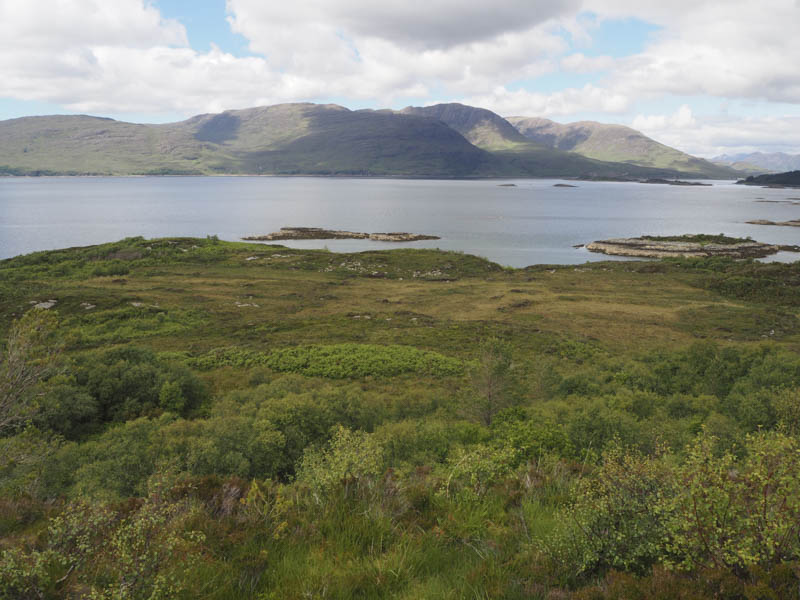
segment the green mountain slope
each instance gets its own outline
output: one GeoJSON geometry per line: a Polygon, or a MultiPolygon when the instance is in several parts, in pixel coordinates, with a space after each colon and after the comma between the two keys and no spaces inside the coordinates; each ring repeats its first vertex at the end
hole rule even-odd
{"type": "Polygon", "coordinates": [[[60,116],[30,117],[0,121],[0,174],[92,174],[115,175],[157,174],[279,174],[431,177],[662,177],[691,176],[694,172],[591,159],[574,152],[564,152],[527,139],[506,120],[487,110],[457,104],[408,109],[398,112],[387,110],[349,110],[338,105],[285,104],[196,116],[177,123],[154,125],[135,124],[88,116],[60,116]]]}
{"type": "MultiPolygon", "coordinates": [[[[488,110],[456,103],[450,103],[423,107],[406,107],[400,114],[423,116],[440,120],[463,135],[471,143],[491,153],[493,159],[489,164],[492,173],[513,176],[532,174],[555,177],[610,177],[617,178],[688,177],[697,176],[696,171],[673,167],[642,164],[587,156],[567,148],[554,147],[549,140],[532,140],[507,120],[488,110]]],[[[730,169],[724,169],[726,176],[730,176],[730,169]]]]}
{"type": "Polygon", "coordinates": [[[449,103],[425,107],[408,107],[402,110],[399,114],[422,116],[440,120],[463,135],[470,143],[487,150],[505,150],[514,148],[522,144],[530,145],[530,141],[512,126],[509,122],[498,115],[488,110],[455,103],[449,103]]]}
{"type": "Polygon", "coordinates": [[[720,165],[687,154],[658,142],[629,127],[586,121],[562,124],[541,118],[519,117],[508,117],[508,122],[527,138],[546,147],[566,151],[574,152],[586,157],[603,161],[628,163],[640,166],[675,170],[700,176],[714,178],[735,178],[741,174],[729,167],[720,165]]]}
{"type": "Polygon", "coordinates": [[[31,117],[0,122],[0,165],[6,165],[6,171],[35,172],[126,174],[166,173],[208,174],[223,173],[279,174],[334,174],[432,176],[468,176],[488,161],[488,155],[468,142],[459,134],[440,122],[383,111],[351,111],[335,105],[285,104],[194,117],[182,122],[163,125],[140,125],[82,116],[31,117]]]}

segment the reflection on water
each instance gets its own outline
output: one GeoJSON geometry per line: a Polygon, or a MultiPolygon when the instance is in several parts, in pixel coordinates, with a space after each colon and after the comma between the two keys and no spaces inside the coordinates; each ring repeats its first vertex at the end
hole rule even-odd
{"type": "MultiPolygon", "coordinates": [[[[455,181],[253,177],[146,177],[138,178],[0,178],[0,258],[33,251],[99,243],[137,235],[148,237],[217,235],[232,241],[248,234],[264,234],[286,226],[310,226],[368,232],[405,231],[438,235],[443,239],[400,244],[355,240],[282,242],[296,248],[328,248],[334,252],[396,247],[435,247],[480,255],[502,264],[519,267],[537,263],[572,264],[609,259],[572,246],[610,237],[629,237],[647,234],[719,233],[783,244],[800,244],[800,232],[797,228],[749,225],[744,222],[751,219],[786,220],[800,218],[800,206],[782,202],[756,202],[757,198],[784,202],[797,191],[746,187],[714,181],[714,187],[682,187],[626,183],[578,182],[576,188],[554,188],[555,180],[515,180],[516,187],[500,187],[501,181],[455,181]]],[[[798,254],[783,253],[767,260],[797,260],[798,254]]]]}

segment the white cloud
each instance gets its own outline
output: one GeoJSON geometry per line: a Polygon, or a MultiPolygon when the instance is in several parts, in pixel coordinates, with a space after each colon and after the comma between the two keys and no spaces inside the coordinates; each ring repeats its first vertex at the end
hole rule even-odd
{"type": "Polygon", "coordinates": [[[690,108],[684,104],[673,115],[639,115],[632,121],[632,127],[643,131],[647,131],[671,129],[684,129],[696,126],[696,121],[690,108]]]}
{"type": "Polygon", "coordinates": [[[793,153],[800,153],[800,117],[782,116],[778,117],[744,118],[727,115],[710,117],[695,117],[687,106],[683,106],[672,115],[638,115],[630,125],[660,142],[698,156],[713,157],[724,153],[741,152],[751,152],[759,150],[793,153]]]}
{"type": "Polygon", "coordinates": [[[797,121],[788,118],[737,120],[735,114],[712,117],[692,112],[692,98],[751,99],[765,108],[780,103],[800,104],[800,36],[795,35],[800,19],[800,0],[595,0],[500,0],[472,3],[453,0],[428,0],[424,5],[406,0],[301,0],[290,4],[269,0],[226,0],[231,27],[246,37],[255,56],[236,57],[221,51],[197,52],[188,46],[186,30],[180,23],[164,19],[151,0],[0,0],[0,97],[53,102],[80,112],[113,113],[135,112],[192,114],[254,105],[337,97],[375,106],[392,106],[405,97],[456,99],[504,113],[567,118],[583,113],[608,113],[617,121],[625,120],[681,148],[707,154],[724,144],[776,144],[782,139],[796,148],[797,121]],[[589,56],[595,24],[596,20],[635,18],[661,27],[640,53],[630,57],[589,56]],[[534,91],[536,77],[557,71],[596,76],[589,84],[546,93],[534,91]],[[674,115],[635,115],[637,102],[675,96],[687,104],[674,115]],[[569,45],[562,36],[565,30],[586,54],[569,45]]]}
{"type": "Polygon", "coordinates": [[[232,28],[249,39],[251,50],[265,57],[271,65],[309,79],[325,81],[332,96],[342,91],[349,97],[390,99],[406,96],[413,90],[443,89],[450,94],[477,93],[503,83],[510,77],[517,79],[530,78],[555,69],[558,57],[567,50],[566,42],[556,31],[555,17],[574,13],[578,6],[576,0],[502,0],[491,3],[468,3],[452,0],[429,0],[422,9],[419,4],[396,0],[384,2],[308,0],[291,7],[258,0],[227,0],[232,28]]]}
{"type": "Polygon", "coordinates": [[[111,2],[104,0],[33,0],[17,1],[7,0],[0,3],[0,46],[5,52],[20,49],[39,52],[69,48],[82,48],[100,45],[117,44],[122,40],[130,47],[146,48],[156,45],[187,45],[185,28],[176,21],[163,20],[158,9],[139,0],[115,0],[111,2]]]}
{"type": "Polygon", "coordinates": [[[28,0],[0,3],[0,96],[54,102],[73,110],[103,112],[194,113],[232,107],[330,97],[341,97],[389,105],[397,98],[427,96],[434,90],[451,96],[477,93],[500,85],[511,74],[518,79],[532,78],[557,68],[557,58],[566,51],[566,42],[556,33],[554,17],[576,11],[579,0],[501,0],[491,5],[472,5],[450,0],[429,0],[424,8],[397,0],[384,3],[359,0],[324,1],[308,0],[289,5],[259,0],[228,0],[231,27],[247,37],[256,56],[239,59],[215,49],[202,54],[188,47],[186,32],[180,23],[164,20],[156,8],[144,0],[59,0],[28,0]]]}
{"type": "Polygon", "coordinates": [[[552,18],[575,13],[580,5],[580,0],[496,0],[492,2],[465,2],[461,0],[428,0],[424,3],[401,0],[366,1],[362,0],[305,0],[289,4],[259,0],[226,0],[234,29],[250,39],[254,49],[269,56],[282,55],[297,50],[301,52],[312,46],[337,45],[331,38],[341,37],[356,40],[376,38],[415,50],[426,49],[445,49],[460,45],[489,40],[504,34],[526,31],[552,18]],[[288,46],[283,43],[284,33],[293,36],[294,43],[288,46]],[[304,33],[316,32],[317,38],[306,38],[304,33]]]}
{"type": "Polygon", "coordinates": [[[615,59],[609,56],[586,56],[582,53],[573,53],[561,59],[560,64],[562,70],[585,74],[608,70],[614,67],[616,63],[615,59]]]}
{"type": "Polygon", "coordinates": [[[703,95],[722,97],[745,97],[780,102],[800,102],[800,71],[795,66],[800,63],[800,38],[796,35],[800,20],[800,6],[793,0],[672,0],[668,3],[654,0],[644,0],[634,3],[623,0],[586,0],[584,7],[608,18],[634,17],[662,26],[663,30],[642,53],[620,62],[618,70],[609,85],[621,92],[632,95],[650,94],[703,95]]]}
{"type": "Polygon", "coordinates": [[[560,117],[591,111],[618,114],[628,111],[631,106],[630,99],[623,95],[617,94],[606,89],[587,84],[581,88],[569,88],[555,93],[547,94],[522,90],[511,91],[504,87],[498,87],[490,94],[469,97],[462,100],[464,103],[484,107],[505,116],[527,116],[560,117]]]}

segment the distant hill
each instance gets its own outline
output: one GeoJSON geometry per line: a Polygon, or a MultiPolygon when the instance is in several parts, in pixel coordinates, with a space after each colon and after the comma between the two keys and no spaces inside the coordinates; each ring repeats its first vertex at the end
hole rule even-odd
{"type": "Polygon", "coordinates": [[[85,116],[32,117],[0,122],[0,163],[10,169],[66,173],[141,174],[214,174],[237,173],[266,174],[467,176],[489,161],[489,155],[468,142],[459,134],[443,124],[432,120],[377,111],[352,111],[333,105],[285,104],[194,117],[182,122],[163,125],[139,125],[85,116]]]}
{"type": "Polygon", "coordinates": [[[298,103],[227,111],[217,114],[199,115],[181,122],[155,125],[136,124],[89,116],[54,116],[30,117],[0,121],[0,175],[37,175],[246,174],[431,177],[613,177],[630,178],[691,177],[696,171],[654,168],[628,163],[602,161],[544,146],[525,137],[506,120],[488,110],[454,104],[402,110],[349,110],[341,106],[298,103]]]}
{"type": "Polygon", "coordinates": [[[631,128],[625,126],[585,121],[566,124],[562,124],[543,118],[521,117],[510,117],[506,120],[528,139],[549,148],[577,153],[583,156],[603,161],[627,163],[645,167],[676,170],[699,177],[720,178],[735,178],[742,175],[728,166],[719,165],[690,155],[660,143],[631,128]]]}
{"type": "Polygon", "coordinates": [[[746,179],[736,182],[740,184],[766,186],[777,186],[800,187],[800,170],[796,170],[788,172],[775,174],[767,174],[747,177],[746,179]]]}
{"type": "Polygon", "coordinates": [[[768,153],[756,152],[754,153],[746,153],[716,156],[713,160],[714,162],[730,166],[746,172],[769,173],[781,173],[800,169],[800,154],[795,155],[778,152],[779,153],[768,153]]]}

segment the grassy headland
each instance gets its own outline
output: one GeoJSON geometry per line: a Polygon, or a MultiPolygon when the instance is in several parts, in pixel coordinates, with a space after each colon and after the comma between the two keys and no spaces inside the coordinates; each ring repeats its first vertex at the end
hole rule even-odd
{"type": "Polygon", "coordinates": [[[781,173],[750,176],[743,180],[737,181],[738,184],[763,186],[770,187],[800,187],[800,170],[781,173]]]}
{"type": "Polygon", "coordinates": [[[40,376],[0,416],[0,443],[0,598],[130,597],[137,598],[798,598],[800,514],[797,472],[800,425],[800,264],[768,264],[719,258],[508,269],[465,253],[405,249],[351,254],[189,238],[150,240],[133,238],[110,244],[31,254],[0,262],[0,336],[12,342],[0,368],[2,391],[20,389],[12,375],[24,364],[40,376]]]}

